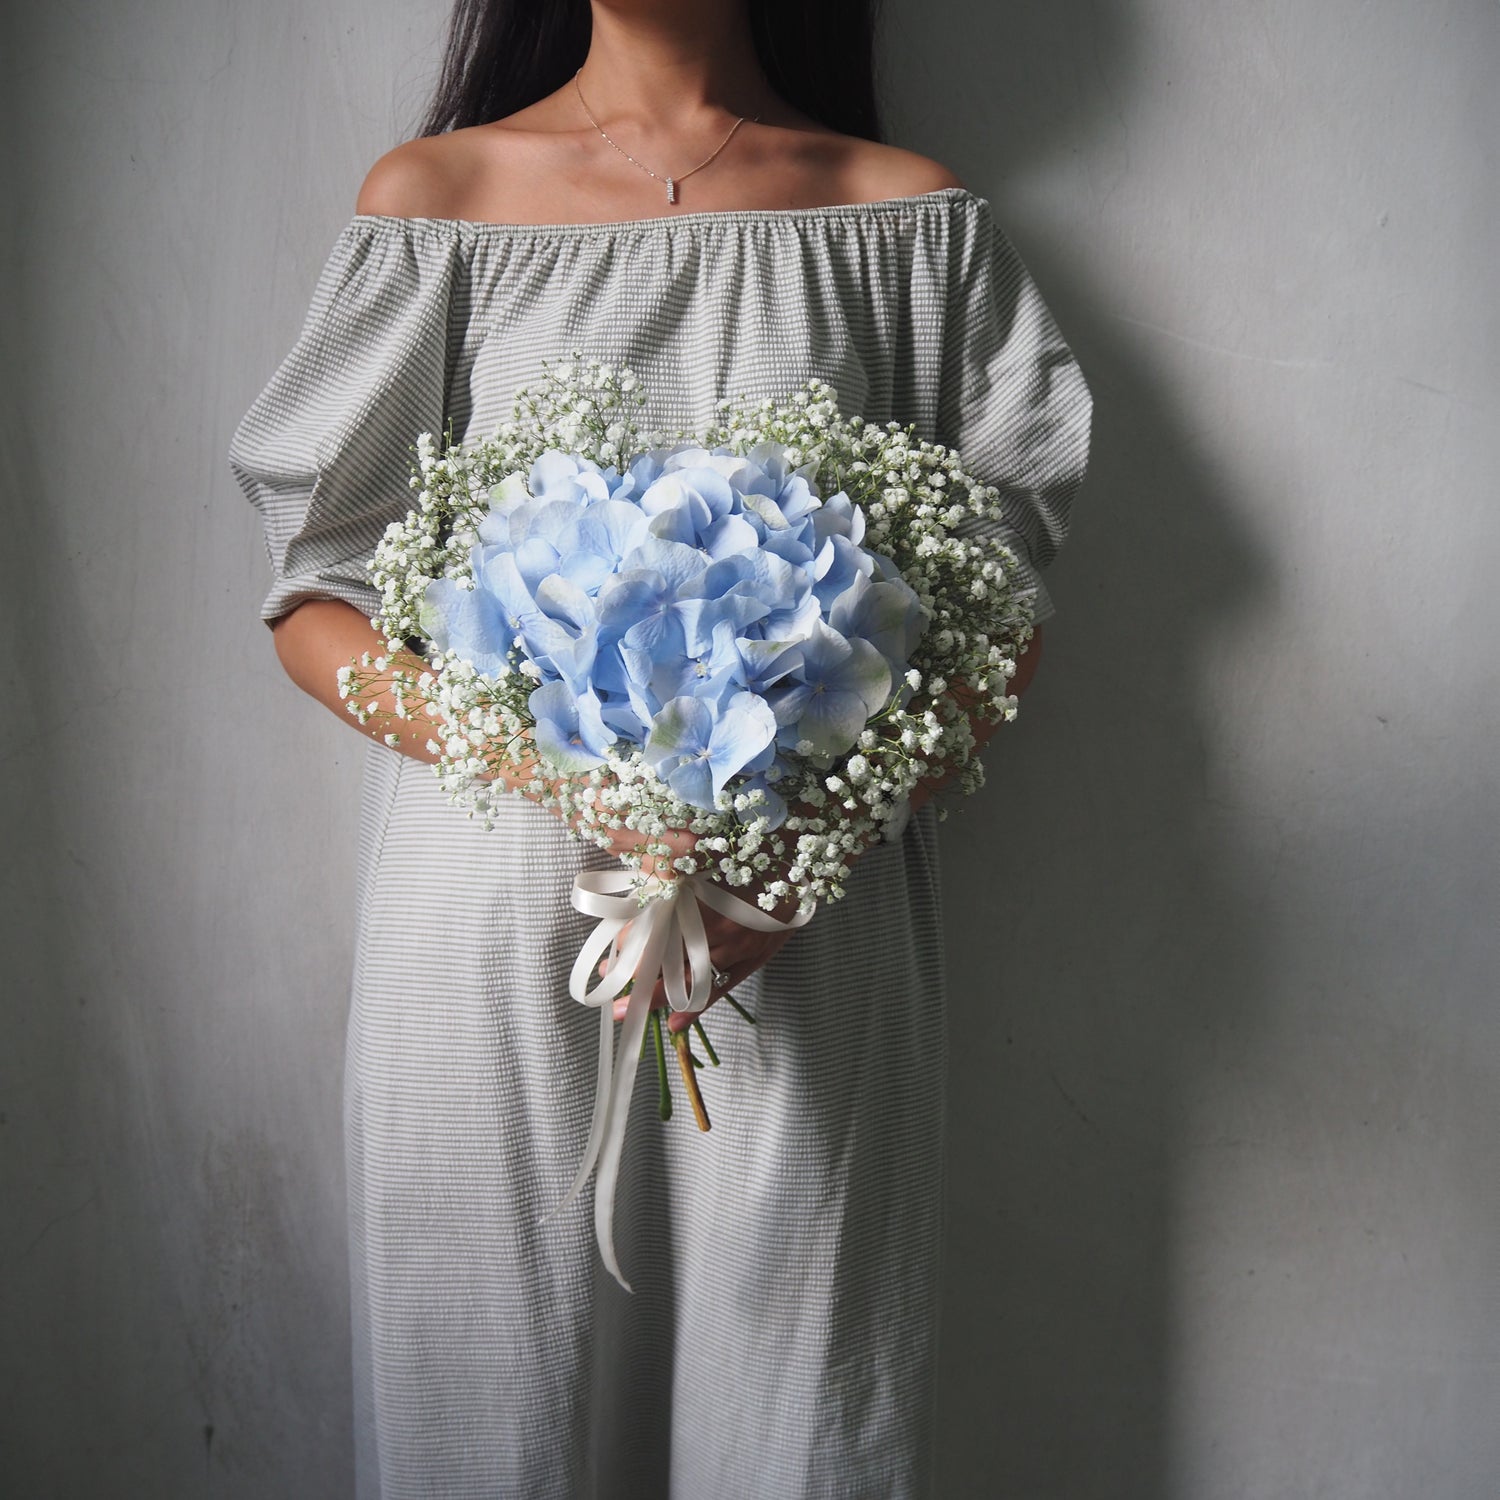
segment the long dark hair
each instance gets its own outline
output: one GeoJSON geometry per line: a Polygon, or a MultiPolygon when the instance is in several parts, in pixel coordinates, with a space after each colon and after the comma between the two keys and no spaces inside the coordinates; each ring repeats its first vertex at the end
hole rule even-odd
{"type": "MultiPolygon", "coordinates": [[[[419,132],[425,136],[500,119],[539,100],[564,85],[585,60],[592,30],[589,0],[456,0],[449,26],[440,81],[419,132]]],[[[875,141],[882,140],[874,72],[875,0],[747,0],[756,52],[769,84],[785,102],[835,131],[875,141]]]]}

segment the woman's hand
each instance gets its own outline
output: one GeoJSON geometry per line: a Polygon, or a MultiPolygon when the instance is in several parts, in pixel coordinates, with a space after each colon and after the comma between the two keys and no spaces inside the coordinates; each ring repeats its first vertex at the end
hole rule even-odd
{"type": "MultiPolygon", "coordinates": [[[[1018,697],[1026,691],[1040,662],[1042,626],[1035,626],[1029,647],[1020,656],[1009,690],[1018,697]]],[[[944,790],[955,779],[956,773],[940,766],[925,780],[918,783],[909,799],[911,812],[915,813],[936,794],[944,790]]],[[[976,695],[964,683],[950,684],[949,694],[966,712],[974,705],[976,695]]],[[[998,727],[996,723],[982,721],[972,725],[975,739],[975,753],[983,749],[998,727]]]]}
{"type": "MultiPolygon", "coordinates": [[[[792,930],[765,932],[744,926],[702,902],[698,906],[702,918],[713,972],[727,976],[727,983],[713,985],[706,1010],[772,960],[792,935],[792,930]]],[[[725,887],[738,897],[754,905],[765,884],[777,877],[774,872],[747,886],[725,887]]],[[[667,1020],[673,1034],[688,1029],[699,1013],[695,1012],[672,1012],[667,1020]]],[[[795,898],[785,899],[767,914],[779,920],[790,921],[799,908],[795,898]]],[[[650,1004],[654,1010],[668,1005],[664,981],[658,978],[650,1004]]],[[[614,1002],[614,1019],[623,1021],[629,998],[622,996],[614,1002]]],[[[691,834],[673,835],[686,841],[689,848],[695,840],[691,834]]],[[[621,931],[620,938],[622,944],[630,928],[621,931]]],[[[600,964],[601,973],[607,965],[607,960],[600,964]]],[[[690,971],[684,977],[691,984],[690,971]]]]}
{"type": "MultiPolygon", "coordinates": [[[[786,943],[792,932],[760,932],[745,927],[700,903],[713,970],[728,976],[728,983],[714,986],[708,1003],[709,1008],[770,961],[786,943]]],[[[699,1012],[673,1012],[668,1018],[668,1026],[673,1033],[687,1030],[699,1012]]],[[[664,982],[658,978],[652,998],[652,1008],[664,1008],[668,1004],[664,982]]],[[[614,1002],[614,1019],[624,1021],[629,998],[621,997],[614,1002]]],[[[619,935],[623,943],[629,927],[619,935]]],[[[741,887],[735,894],[744,894],[741,887]]]]}
{"type": "Polygon", "coordinates": [[[627,828],[611,829],[590,826],[587,836],[590,842],[606,849],[624,862],[634,862],[633,857],[648,843],[666,846],[669,852],[664,856],[648,853],[640,855],[639,866],[643,874],[665,880],[678,879],[680,872],[673,867],[675,860],[692,852],[697,842],[697,835],[684,830],[669,830],[661,834],[649,836],[627,828]],[[597,843],[595,835],[601,831],[609,838],[607,845],[597,843]]]}

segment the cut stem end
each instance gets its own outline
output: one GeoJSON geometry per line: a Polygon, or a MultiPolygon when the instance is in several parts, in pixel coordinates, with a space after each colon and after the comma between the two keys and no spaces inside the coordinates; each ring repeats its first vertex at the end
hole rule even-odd
{"type": "Polygon", "coordinates": [[[685,1030],[673,1034],[673,1044],[688,1095],[700,1131],[707,1132],[712,1129],[696,1076],[696,1067],[689,1048],[688,1034],[685,1030]]]}

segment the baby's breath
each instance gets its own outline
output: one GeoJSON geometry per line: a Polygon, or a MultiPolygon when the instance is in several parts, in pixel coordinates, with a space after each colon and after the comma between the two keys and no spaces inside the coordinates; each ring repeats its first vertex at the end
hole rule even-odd
{"type": "Polygon", "coordinates": [[[904,823],[907,800],[921,780],[943,772],[962,793],[983,784],[973,725],[1012,720],[1018,705],[1008,686],[1032,634],[1032,597],[1016,585],[1019,563],[1005,543],[999,493],[965,471],[959,455],[895,422],[877,424],[841,414],[833,387],[813,379],[783,398],[721,399],[707,431],[649,432],[640,427],[644,398],[640,379],[626,367],[575,352],[565,360],[544,363],[542,378],[517,394],[512,417],[489,436],[463,441],[423,433],[414,444],[413,507],[379,542],[368,573],[382,600],[373,622],[387,640],[387,654],[339,668],[339,693],[362,724],[374,715],[428,724],[438,779],[453,801],[490,827],[504,772],[564,819],[575,837],[608,849],[622,829],[646,839],[626,861],[639,870],[647,852],[669,856],[661,836],[676,829],[697,834],[694,850],[671,861],[681,874],[711,872],[729,886],[763,884],[757,899],[766,910],[794,897],[803,910],[840,897],[851,865],[865,844],[904,823]],[[532,744],[528,705],[536,669],[517,655],[494,676],[426,644],[422,621],[427,587],[439,577],[465,582],[476,531],[495,491],[524,485],[534,460],[551,448],[622,469],[643,452],[698,444],[742,454],[765,442],[777,443],[818,494],[842,491],[865,512],[865,547],[890,559],[920,601],[926,627],[890,700],[845,755],[820,762],[806,741],[784,754],[776,789],[790,811],[773,827],[763,791],[732,782],[713,812],[683,803],[643,760],[639,747],[614,747],[600,768],[569,774],[541,760],[532,744]],[[393,666],[390,657],[405,646],[427,658],[420,674],[393,666]],[[376,708],[382,693],[394,702],[391,711],[376,708]]]}

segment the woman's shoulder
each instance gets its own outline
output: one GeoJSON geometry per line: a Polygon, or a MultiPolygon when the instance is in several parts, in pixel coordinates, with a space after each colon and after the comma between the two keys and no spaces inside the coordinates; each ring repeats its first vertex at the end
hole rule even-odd
{"type": "MultiPolygon", "coordinates": [[[[493,217],[490,208],[527,192],[527,185],[546,175],[530,158],[546,144],[532,141],[527,131],[490,125],[465,128],[408,141],[383,155],[369,170],[356,199],[357,214],[412,218],[493,217]]],[[[782,181],[796,183],[795,198],[808,202],[871,202],[914,196],[965,185],[954,172],[936,160],[900,147],[819,129],[789,132],[776,145],[786,170],[782,181]]]]}
{"type": "Polygon", "coordinates": [[[799,115],[783,128],[771,149],[777,161],[780,179],[790,186],[789,196],[801,204],[874,202],[915,196],[966,185],[946,165],[912,150],[840,132],[799,115]]]}
{"type": "Polygon", "coordinates": [[[366,175],[356,199],[355,213],[407,218],[452,216],[452,205],[461,202],[468,187],[484,166],[475,129],[462,129],[435,136],[415,138],[395,147],[377,160],[366,175]]]}
{"type": "Polygon", "coordinates": [[[913,151],[888,144],[839,136],[839,151],[842,161],[839,175],[845,201],[856,202],[911,197],[944,189],[965,187],[963,181],[944,164],[913,151]]]}

